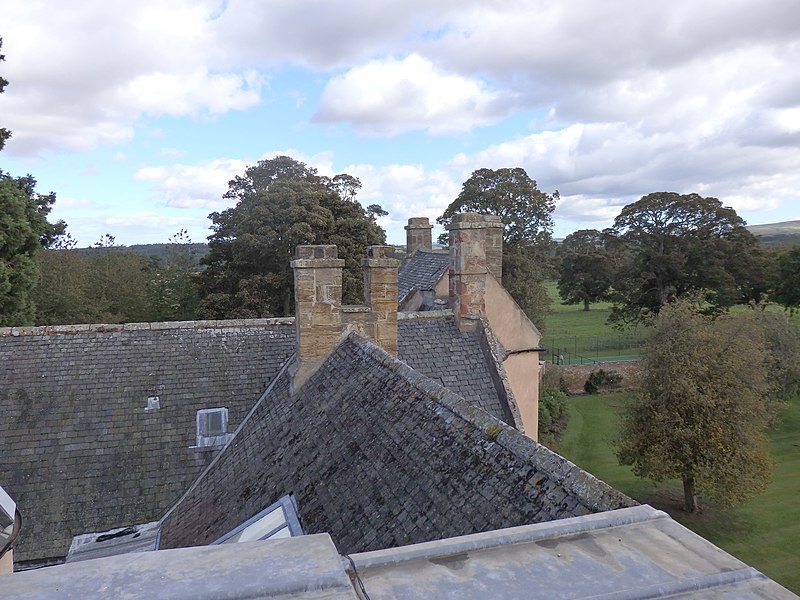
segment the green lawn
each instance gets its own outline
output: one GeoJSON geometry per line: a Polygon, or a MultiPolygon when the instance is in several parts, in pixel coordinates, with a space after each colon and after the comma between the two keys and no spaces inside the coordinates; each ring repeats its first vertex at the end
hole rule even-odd
{"type": "Polygon", "coordinates": [[[773,455],[779,463],[774,478],[766,492],[746,504],[728,511],[720,511],[708,506],[698,515],[689,515],[681,510],[682,491],[678,482],[670,482],[658,485],[635,477],[628,468],[619,466],[613,453],[612,442],[615,435],[619,407],[630,398],[629,394],[612,393],[592,396],[573,396],[569,398],[570,420],[558,449],[561,454],[609,484],[639,501],[669,512],[675,519],[795,592],[800,593],[800,466],[800,396],[785,406],[780,423],[771,434],[773,455]]]}
{"type": "Polygon", "coordinates": [[[583,311],[583,305],[563,305],[558,295],[556,282],[548,282],[545,287],[552,302],[550,312],[547,317],[544,335],[583,336],[600,336],[617,334],[618,332],[605,323],[610,313],[611,304],[604,302],[590,305],[590,311],[583,311]]]}
{"type": "MultiPolygon", "coordinates": [[[[780,422],[770,434],[773,454],[778,463],[772,483],[763,494],[743,505],[728,511],[720,511],[708,506],[699,515],[691,515],[680,510],[683,496],[679,481],[657,484],[634,477],[628,467],[619,466],[613,452],[612,441],[615,435],[619,407],[630,399],[630,394],[611,393],[597,396],[573,396],[569,398],[570,421],[557,450],[574,462],[621,491],[641,502],[650,504],[668,512],[678,521],[769,576],[796,593],[800,593],[800,398],[796,398],[785,407],[780,422]]],[[[542,343],[546,347],[569,346],[570,336],[580,352],[586,352],[587,341],[594,337],[612,338],[620,333],[605,323],[611,310],[608,303],[593,304],[587,313],[582,306],[567,306],[560,304],[555,283],[546,286],[553,301],[546,323],[542,343]]],[[[800,324],[800,313],[795,313],[790,320],[800,324]]],[[[742,311],[750,310],[743,306],[732,309],[742,311]]],[[[772,306],[768,310],[782,311],[780,307],[772,306]]]]}
{"type": "Polygon", "coordinates": [[[551,282],[545,285],[552,301],[551,310],[547,317],[541,344],[551,351],[545,358],[552,361],[559,354],[563,355],[566,363],[577,363],[589,360],[629,360],[638,358],[638,350],[640,335],[634,330],[621,332],[606,324],[612,305],[604,302],[590,305],[590,311],[583,311],[583,305],[561,305],[555,282],[551,282]]]}

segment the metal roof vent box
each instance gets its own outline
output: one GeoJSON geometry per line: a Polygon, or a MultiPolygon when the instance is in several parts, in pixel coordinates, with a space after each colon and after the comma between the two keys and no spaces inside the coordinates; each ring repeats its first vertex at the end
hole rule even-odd
{"type": "Polygon", "coordinates": [[[196,422],[196,444],[195,448],[202,448],[217,449],[224,445],[232,438],[233,433],[227,433],[228,423],[228,409],[223,407],[217,408],[202,409],[197,411],[196,422]]]}

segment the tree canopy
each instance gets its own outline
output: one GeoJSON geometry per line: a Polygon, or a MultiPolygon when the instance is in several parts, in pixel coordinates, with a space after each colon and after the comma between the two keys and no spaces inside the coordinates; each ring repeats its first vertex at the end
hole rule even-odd
{"type": "MultiPolygon", "coordinates": [[[[541,327],[550,301],[543,284],[544,279],[552,273],[550,255],[553,223],[552,216],[558,196],[558,191],[548,194],[538,189],[537,184],[522,168],[503,168],[495,170],[483,168],[475,171],[463,184],[460,194],[446,209],[436,222],[446,226],[455,214],[466,212],[499,215],[504,225],[503,264],[503,283],[506,288],[535,324],[541,327]]],[[[446,235],[440,238],[441,243],[446,241],[446,235]]]]}
{"type": "MultiPolygon", "coordinates": [[[[11,135],[11,133],[8,129],[0,127],[0,150],[2,150],[4,146],[6,141],[11,135]]],[[[0,93],[3,93],[6,85],[8,85],[8,81],[0,75],[0,93]]],[[[0,62],[3,62],[5,60],[5,56],[0,52],[0,62]]],[[[0,50],[2,50],[2,37],[0,37],[0,50]]]]}
{"type": "Polygon", "coordinates": [[[769,420],[767,368],[768,355],[760,330],[752,319],[727,315],[716,318],[701,314],[687,301],[680,301],[662,307],[643,355],[643,380],[637,400],[628,406],[623,416],[617,454],[621,464],[632,465],[634,474],[659,481],[678,477],[683,482],[686,510],[693,511],[698,508],[697,494],[706,494],[723,508],[741,502],[765,489],[772,467],[765,430],[769,420]]]}
{"type": "Polygon", "coordinates": [[[613,259],[606,247],[604,234],[597,230],[591,229],[577,231],[567,236],[559,246],[558,255],[560,259],[558,289],[564,304],[583,304],[585,312],[589,310],[590,304],[608,298],[613,275],[613,259]]]}
{"type": "Polygon", "coordinates": [[[55,194],[42,195],[35,192],[36,181],[30,176],[15,178],[0,171],[0,326],[30,324],[34,321],[35,309],[32,293],[38,277],[37,249],[49,246],[66,228],[62,221],[52,224],[46,220],[55,200],[55,194]]]}
{"type": "Polygon", "coordinates": [[[672,192],[651,193],[624,207],[608,234],[616,237],[619,265],[613,284],[615,305],[610,319],[618,324],[637,323],[657,314],[664,305],[678,298],[699,294],[712,312],[724,309],[742,301],[752,287],[749,279],[755,272],[753,258],[759,242],[745,227],[745,223],[732,208],[724,207],[718,199],[694,194],[682,195],[672,192]]]}
{"type": "Polygon", "coordinates": [[[782,253],[777,260],[777,267],[772,288],[771,299],[787,308],[792,312],[796,310],[800,309],[800,244],[782,253]]]}
{"type": "Polygon", "coordinates": [[[375,212],[367,213],[355,198],[361,183],[356,178],[344,173],[331,178],[318,175],[315,169],[287,156],[278,156],[272,159],[260,161],[232,180],[224,197],[237,202],[233,207],[210,215],[213,233],[209,238],[209,252],[202,262],[208,266],[201,275],[200,287],[202,296],[199,311],[201,316],[215,318],[281,316],[292,314],[293,278],[289,264],[296,246],[303,244],[336,244],[345,264],[343,280],[343,298],[345,303],[360,303],[363,299],[361,261],[368,245],[385,243],[385,234],[375,221],[375,212]]]}

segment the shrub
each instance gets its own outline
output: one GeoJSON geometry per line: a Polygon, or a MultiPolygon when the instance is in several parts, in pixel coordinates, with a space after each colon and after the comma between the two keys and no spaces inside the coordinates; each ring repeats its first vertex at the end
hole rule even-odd
{"type": "Polygon", "coordinates": [[[567,394],[562,391],[555,389],[545,389],[540,392],[539,407],[539,419],[538,428],[539,440],[543,443],[549,443],[557,442],[566,424],[567,416],[567,410],[566,402],[567,394]]]}
{"type": "Polygon", "coordinates": [[[584,390],[586,393],[593,394],[604,388],[612,387],[620,384],[623,378],[623,376],[618,372],[614,370],[607,371],[600,369],[591,373],[584,385],[584,390]]]}

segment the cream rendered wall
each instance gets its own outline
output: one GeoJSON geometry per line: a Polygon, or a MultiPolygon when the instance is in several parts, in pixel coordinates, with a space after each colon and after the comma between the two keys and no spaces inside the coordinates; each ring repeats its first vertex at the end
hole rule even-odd
{"type": "Polygon", "coordinates": [[[540,372],[539,353],[531,350],[539,347],[541,334],[505,289],[491,274],[487,274],[485,293],[485,315],[496,338],[509,354],[503,363],[512,391],[517,402],[526,435],[534,440],[538,439],[538,403],[540,372]]]}
{"type": "MultiPolygon", "coordinates": [[[[13,573],[13,548],[0,558],[0,575],[13,573]]],[[[2,588],[1,584],[0,588],[2,588]]]]}

